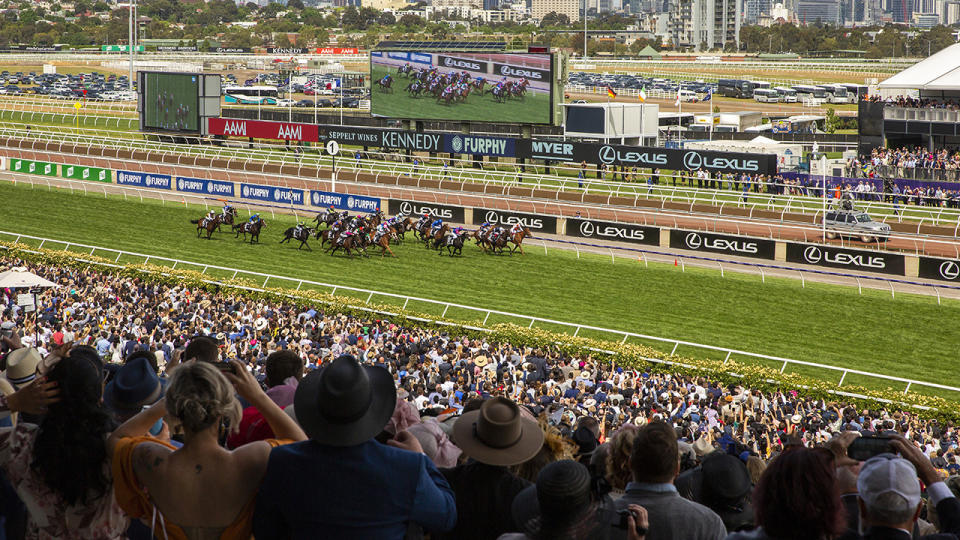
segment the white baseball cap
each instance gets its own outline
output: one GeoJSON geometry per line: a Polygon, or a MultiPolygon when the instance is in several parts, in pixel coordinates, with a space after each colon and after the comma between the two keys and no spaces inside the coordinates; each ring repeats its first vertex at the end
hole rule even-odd
{"type": "Polygon", "coordinates": [[[858,494],[871,514],[879,515],[910,510],[915,510],[921,501],[921,490],[914,465],[907,460],[888,453],[884,453],[873,457],[863,463],[860,469],[857,482],[858,494]],[[880,501],[881,496],[890,492],[900,497],[885,497],[880,501]]]}

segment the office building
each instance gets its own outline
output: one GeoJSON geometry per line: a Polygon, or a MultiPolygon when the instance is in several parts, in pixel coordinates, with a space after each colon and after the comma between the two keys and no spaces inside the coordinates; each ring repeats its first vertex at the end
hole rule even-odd
{"type": "Polygon", "coordinates": [[[678,47],[700,50],[724,47],[729,44],[738,47],[741,22],[740,14],[743,7],[742,0],[675,0],[671,3],[668,27],[672,43],[678,47]]]}

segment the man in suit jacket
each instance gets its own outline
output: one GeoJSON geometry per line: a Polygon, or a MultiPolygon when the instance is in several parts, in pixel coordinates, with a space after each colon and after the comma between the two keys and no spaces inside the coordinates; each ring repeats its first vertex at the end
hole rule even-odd
{"type": "Polygon", "coordinates": [[[940,515],[941,533],[925,536],[920,540],[957,540],[960,535],[960,501],[953,495],[927,457],[912,443],[897,435],[891,443],[901,457],[891,454],[881,454],[863,462],[858,477],[858,502],[863,540],[911,540],[915,522],[919,518],[923,505],[918,477],[927,487],[928,496],[940,515]]]}
{"type": "MultiPolygon", "coordinates": [[[[652,422],[639,430],[630,459],[633,481],[627,484],[624,496],[616,502],[617,510],[623,510],[633,503],[647,509],[649,524],[646,540],[723,540],[727,535],[726,527],[720,517],[707,507],[680,496],[673,482],[679,472],[680,464],[676,433],[673,428],[662,422],[652,422]]],[[[613,526],[610,536],[611,540],[626,539],[626,531],[613,526]]]]}
{"type": "Polygon", "coordinates": [[[403,430],[385,446],[374,439],[383,429],[396,407],[396,391],[390,373],[384,368],[360,365],[353,356],[345,355],[304,378],[298,386],[294,398],[294,415],[311,440],[278,447],[271,452],[266,473],[257,497],[253,528],[256,539],[387,539],[402,540],[410,524],[416,524],[429,531],[440,532],[453,528],[457,516],[453,492],[441,473],[424,454],[416,438],[403,430]]]}

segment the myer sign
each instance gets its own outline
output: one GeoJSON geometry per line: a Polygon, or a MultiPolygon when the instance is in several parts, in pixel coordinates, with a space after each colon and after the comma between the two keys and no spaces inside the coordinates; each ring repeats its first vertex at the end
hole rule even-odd
{"type": "Polygon", "coordinates": [[[659,245],[660,229],[656,227],[652,227],[575,218],[568,218],[566,226],[566,235],[579,238],[616,241],[650,245],[659,245]]]}

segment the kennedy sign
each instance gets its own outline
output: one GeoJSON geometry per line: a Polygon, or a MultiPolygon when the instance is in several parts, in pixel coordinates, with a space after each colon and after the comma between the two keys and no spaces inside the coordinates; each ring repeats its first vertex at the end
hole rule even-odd
{"type": "Polygon", "coordinates": [[[566,226],[566,235],[581,238],[621,241],[649,245],[659,245],[660,231],[659,227],[652,227],[574,218],[568,218],[566,226]]]}
{"type": "Polygon", "coordinates": [[[775,241],[763,239],[703,232],[676,230],[670,230],[670,248],[708,252],[771,260],[775,259],[775,241]]]}
{"type": "Polygon", "coordinates": [[[231,182],[226,182],[211,180],[182,177],[178,177],[176,184],[178,191],[187,192],[230,197],[234,197],[234,184],[231,182]]]}
{"type": "Polygon", "coordinates": [[[465,213],[463,207],[458,207],[429,203],[401,200],[395,200],[391,199],[388,204],[389,214],[394,215],[402,213],[407,216],[416,218],[424,214],[428,214],[432,217],[455,223],[464,223],[465,217],[465,213]]]}
{"type": "Polygon", "coordinates": [[[897,275],[905,275],[905,257],[899,254],[842,248],[830,246],[794,243],[788,243],[786,258],[788,262],[798,263],[829,267],[897,275]]]}
{"type": "Polygon", "coordinates": [[[209,134],[215,135],[247,137],[266,139],[314,142],[319,142],[318,126],[313,124],[234,119],[228,118],[209,118],[208,123],[209,134]]]}
{"type": "Polygon", "coordinates": [[[129,185],[141,187],[163,189],[172,189],[172,178],[168,175],[151,174],[139,172],[119,171],[116,172],[116,183],[119,185],[129,185]]]}
{"type": "Polygon", "coordinates": [[[310,201],[311,205],[317,207],[328,207],[332,206],[337,209],[359,212],[374,213],[379,209],[380,200],[376,198],[315,190],[311,190],[310,201]]]}
{"type": "Polygon", "coordinates": [[[241,186],[241,197],[249,199],[279,203],[300,205],[304,204],[304,191],[299,189],[286,188],[243,183],[241,186]]]}
{"type": "Polygon", "coordinates": [[[672,149],[657,147],[643,147],[578,143],[524,139],[517,139],[516,144],[516,156],[520,157],[552,161],[581,162],[617,166],[695,171],[747,173],[754,174],[776,174],[776,154],[754,154],[711,151],[672,149]]]}
{"type": "Polygon", "coordinates": [[[476,208],[473,211],[473,224],[478,225],[487,222],[509,228],[518,223],[528,228],[533,232],[539,232],[551,234],[556,234],[557,218],[552,216],[544,216],[532,214],[520,213],[476,208]]]}
{"type": "Polygon", "coordinates": [[[926,257],[919,257],[919,277],[929,279],[945,281],[960,282],[960,261],[953,259],[945,259],[926,257]]]}

